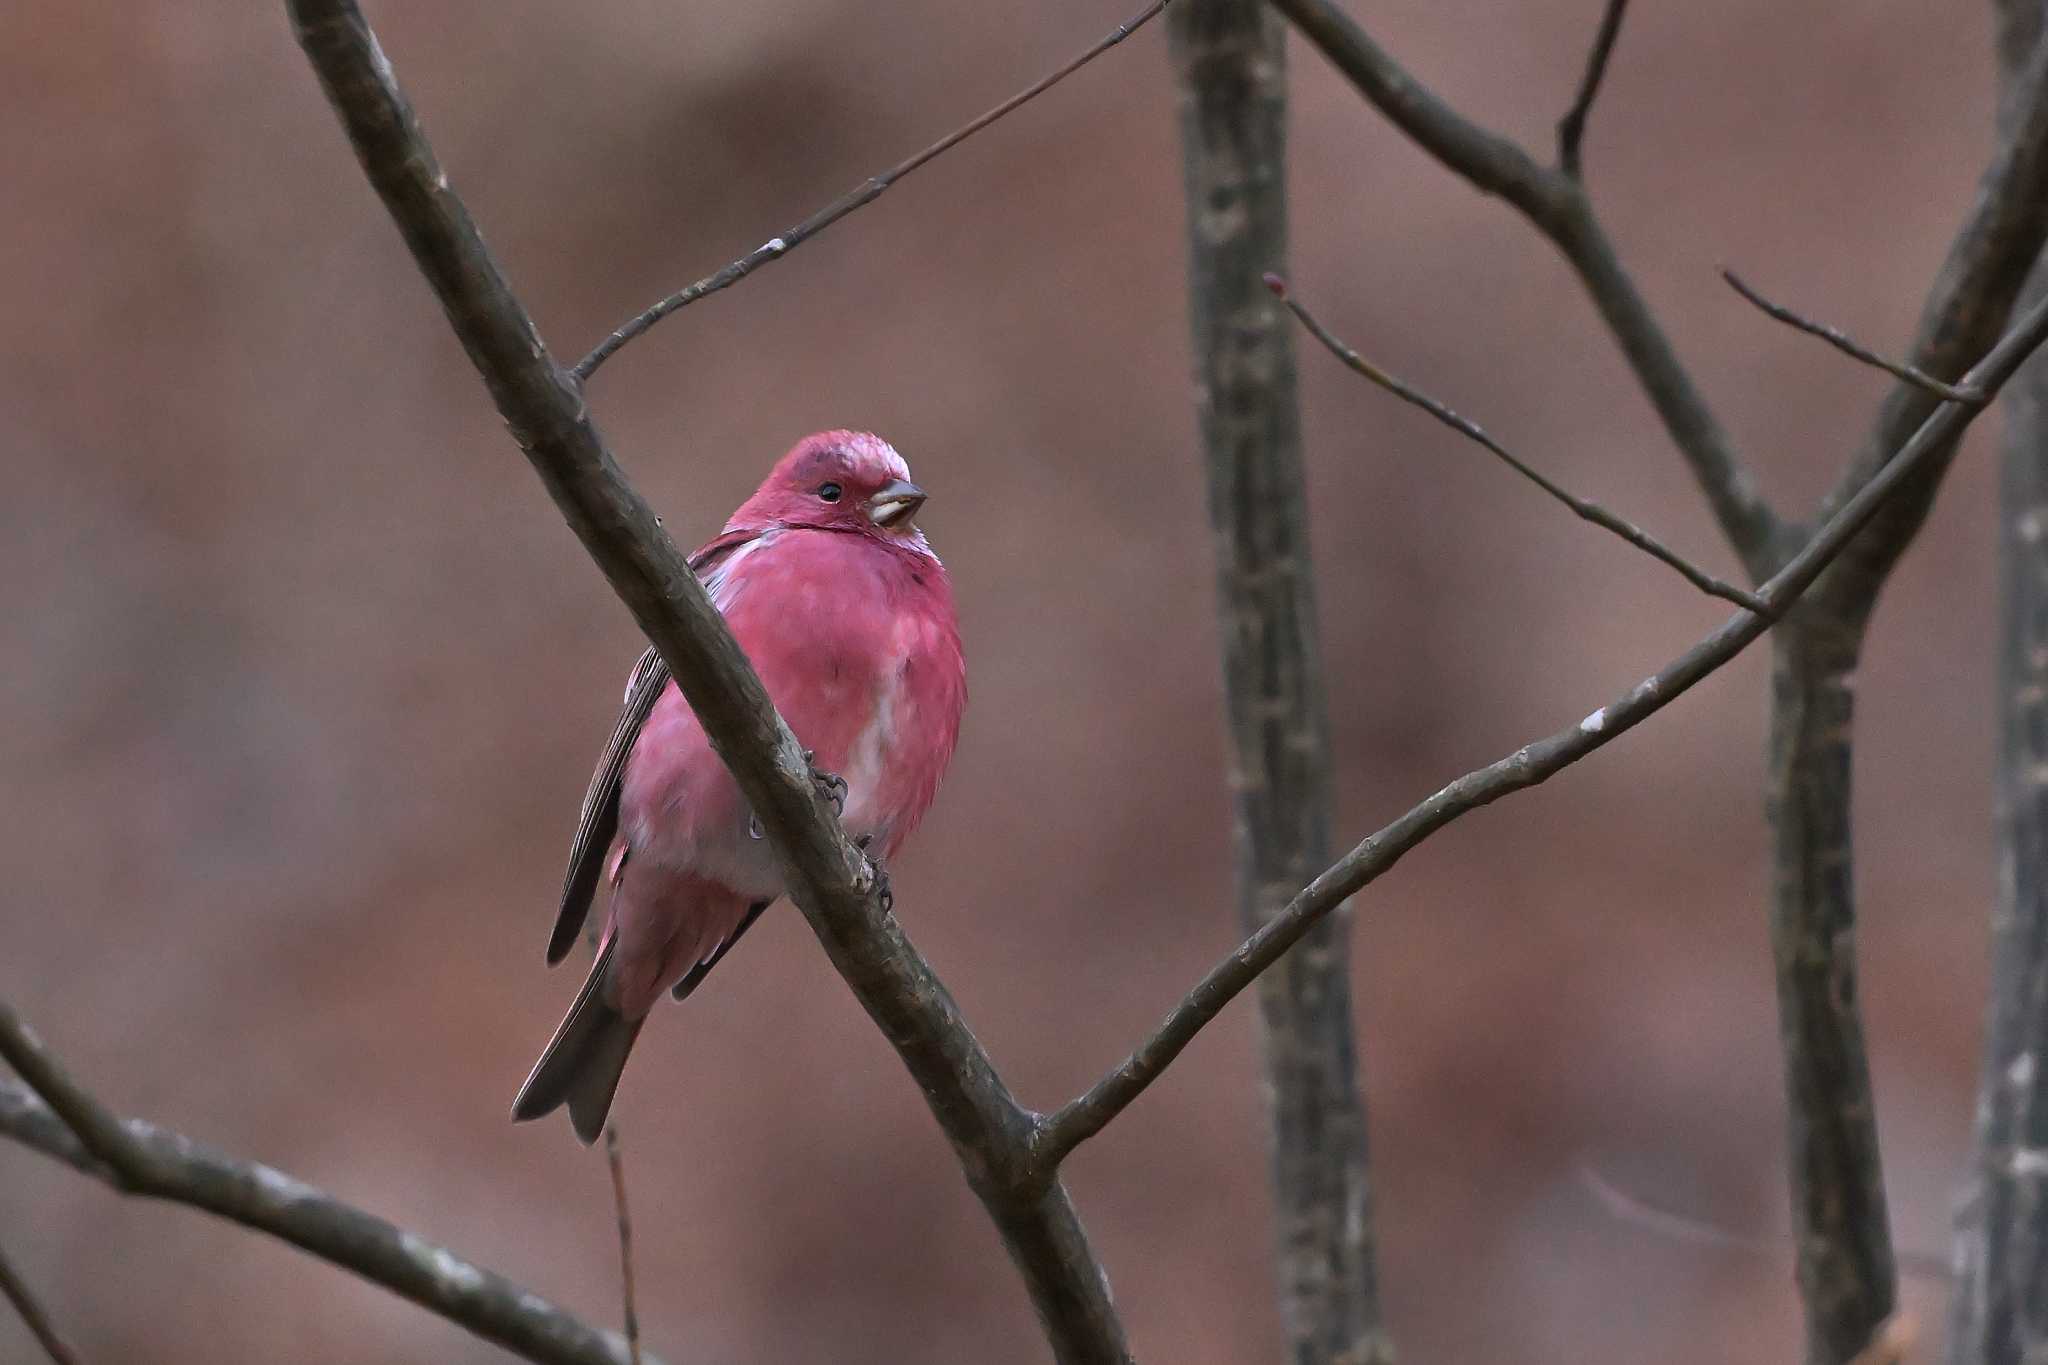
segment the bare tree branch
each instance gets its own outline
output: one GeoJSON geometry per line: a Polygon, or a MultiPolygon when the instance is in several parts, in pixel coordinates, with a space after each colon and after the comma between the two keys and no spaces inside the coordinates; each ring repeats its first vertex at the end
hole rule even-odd
{"type": "Polygon", "coordinates": [[[1574,179],[1582,179],[1581,148],[1586,122],[1599,91],[1625,14],[1627,0],[1608,0],[1574,101],[1557,126],[1559,164],[1563,172],[1574,179]]]}
{"type": "MultiPolygon", "coordinates": [[[[1223,672],[1239,933],[1255,932],[1331,855],[1331,738],[1316,602],[1292,333],[1261,285],[1262,272],[1284,268],[1288,246],[1286,181],[1287,75],[1284,21],[1261,0],[1182,0],[1167,19],[1180,115],[1195,403],[1216,566],[1218,639],[1223,672]]],[[[1259,986],[1258,1030],[1274,1199],[1279,1306],[1290,1365],[1384,1365],[1394,1357],[1380,1301],[1366,1107],[1359,1081],[1351,1003],[1348,918],[1331,915],[1259,986]]]]}
{"type": "Polygon", "coordinates": [[[1767,577],[1782,556],[1783,529],[1616,254],[1581,185],[1573,176],[1541,165],[1513,141],[1467,119],[1414,78],[1330,0],[1272,0],[1371,104],[1434,158],[1480,190],[1507,200],[1556,246],[1574,268],[1709,501],[1718,523],[1754,579],[1767,577]]]}
{"type": "Polygon", "coordinates": [[[13,1307],[53,1365],[79,1365],[77,1356],[55,1327],[50,1316],[6,1255],[4,1247],[0,1247],[0,1293],[13,1307]]]}
{"type": "Polygon", "coordinates": [[[9,1007],[0,1002],[0,1054],[27,1085],[0,1080],[0,1134],[55,1157],[125,1193],[189,1205],[278,1238],[322,1260],[351,1271],[519,1356],[542,1365],[631,1365],[622,1339],[587,1325],[526,1288],[269,1166],[231,1158],[180,1134],[141,1120],[117,1118],[80,1086],[9,1007]]]}
{"type": "Polygon", "coordinates": [[[705,591],[639,494],[625,480],[586,411],[580,385],[549,354],[435,158],[387,60],[354,0],[290,0],[295,29],[361,161],[522,449],[586,549],[661,655],[777,852],[786,887],[840,973],[909,1069],[1026,1284],[1057,1358],[1072,1365],[1120,1364],[1130,1358],[1106,1280],[1063,1185],[1031,1158],[1035,1119],[1016,1102],[944,987],[884,906],[875,870],[846,836],[803,755],[705,591]]]}
{"type": "Polygon", "coordinates": [[[1280,277],[1268,274],[1265,282],[1316,340],[1352,370],[1493,453],[1515,471],[1585,520],[1602,527],[1677,571],[1700,591],[1763,614],[1766,606],[1758,595],[1708,574],[1636,526],[1595,503],[1571,493],[1512,454],[1475,423],[1445,405],[1373,364],[1327,329],[1298,299],[1294,298],[1280,277]]]}
{"type": "MultiPolygon", "coordinates": [[[[1513,793],[1537,785],[1641,723],[1741,652],[1769,628],[1769,617],[1744,611],[1607,706],[1597,708],[1576,725],[1525,745],[1492,764],[1465,774],[1360,843],[1300,891],[1282,912],[1220,962],[1175,1005],[1155,1031],[1088,1091],[1046,1119],[1039,1138],[1041,1161],[1055,1162],[1102,1128],[1142,1093],[1210,1020],[1301,938],[1314,923],[1388,871],[1401,857],[1451,821],[1513,793]]],[[[1783,612],[1796,601],[1893,494],[1967,428],[1982,408],[1943,404],[1866,486],[1841,509],[1758,591],[1772,616],[1783,612]]],[[[1993,394],[2048,334],[2048,300],[2030,311],[1966,376],[1966,382],[1993,394]]]]}
{"type": "MultiPolygon", "coordinates": [[[[1979,181],[1976,200],[1953,242],[1923,307],[1918,331],[1905,363],[1936,377],[1955,373],[2002,330],[2048,235],[2048,43],[2037,41],[2024,64],[2010,74],[2004,93],[1998,142],[1979,181]]],[[[1941,458],[1924,470],[1921,483],[1887,508],[1872,531],[1852,546],[1823,588],[1831,608],[1848,615],[1866,614],[1885,578],[1925,520],[1948,460],[1941,458]]],[[[1905,433],[1917,427],[1937,400],[1913,385],[1901,383],[1887,397],[1872,427],[1823,506],[1823,514],[1839,505],[1874,473],[1905,433]]]]}
{"type": "MultiPolygon", "coordinates": [[[[1792,1233],[1806,1314],[1809,1359],[1822,1365],[1849,1361],[1880,1335],[1897,1310],[1896,1272],[1873,1093],[1857,988],[1852,796],[1856,672],[1866,628],[1883,584],[1925,520],[1955,447],[1933,453],[1855,539],[1773,639],[1772,715],[1766,801],[1774,836],[1771,923],[1787,1101],[1792,1233]]],[[[2038,44],[2002,104],[2003,121],[1976,198],[1931,289],[1907,363],[1923,373],[1951,377],[2001,329],[2048,232],[2048,47],[2038,44]]],[[[1897,440],[1933,411],[1955,409],[1912,383],[1899,382],[1881,405],[1875,423],[1821,509],[1824,517],[1884,467],[1897,440]]]]}
{"type": "MultiPolygon", "coordinates": [[[[1895,1279],[1867,1063],[1855,991],[1853,871],[1849,818],[1853,698],[1850,681],[1878,590],[1924,520],[1952,450],[1937,450],[1917,467],[1916,482],[1884,506],[1774,639],[1771,759],[1766,798],[1774,832],[1772,927],[1786,1073],[1794,1235],[1813,1362],[1840,1365],[1864,1350],[1894,1313],[1895,1279]]],[[[1329,0],[1275,0],[1373,104],[1439,160],[1481,189],[1510,199],[1574,264],[1631,359],[1753,578],[1774,567],[1792,537],[1753,491],[1620,265],[1576,179],[1539,167],[1513,143],[1474,125],[1420,86],[1329,0]]],[[[1923,374],[1949,375],[1993,342],[2048,226],[2048,46],[2039,42],[2001,101],[2001,134],[1971,213],[1931,291],[1908,363],[1923,374]]],[[[1820,513],[1822,522],[1850,503],[1942,400],[1901,381],[1820,513]]],[[[2021,24],[2002,32],[2001,51],[2012,53],[2021,24]]]]}
{"type": "Polygon", "coordinates": [[[1033,99],[1118,44],[1165,9],[1170,0],[1156,0],[1075,58],[980,116],[899,163],[875,175],[754,250],[658,302],[618,328],[573,367],[572,372],[579,381],[585,381],[618,350],[679,309],[726,288],[765,265],[779,259],[846,216],[873,201],[902,178],[1033,99]]]}
{"type": "Polygon", "coordinates": [[[1808,318],[1765,297],[1746,283],[1732,270],[1724,268],[1720,272],[1725,282],[1747,301],[1775,320],[1819,338],[1857,361],[1879,369],[1942,400],[1979,405],[1987,401],[1986,396],[1945,383],[1912,366],[1892,361],[1865,347],[1839,329],[1808,318]]]}

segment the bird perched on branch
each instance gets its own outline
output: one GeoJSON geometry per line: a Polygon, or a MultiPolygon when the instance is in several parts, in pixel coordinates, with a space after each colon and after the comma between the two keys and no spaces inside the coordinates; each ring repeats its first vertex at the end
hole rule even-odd
{"type": "MultiPolygon", "coordinates": [[[[879,860],[892,856],[920,821],[951,758],[965,702],[964,664],[949,578],[914,521],[926,497],[893,447],[872,434],[830,430],[799,441],[714,538],[689,560],[786,720],[840,800],[844,828],[879,860]]],[[[566,1103],[577,1135],[592,1143],[602,1129],[632,1043],[664,990],[686,998],[784,888],[775,858],[743,796],[652,648],[629,679],[623,711],[583,803],[547,961],[559,963],[578,936],[602,876],[613,886],[609,915],[589,977],[513,1103],[514,1120],[537,1119],[566,1103]]]]}

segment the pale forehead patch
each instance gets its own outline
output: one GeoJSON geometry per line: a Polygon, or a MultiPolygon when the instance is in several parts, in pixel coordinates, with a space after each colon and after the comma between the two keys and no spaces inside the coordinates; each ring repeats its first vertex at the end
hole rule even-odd
{"type": "Polygon", "coordinates": [[[888,442],[870,432],[850,433],[843,446],[859,464],[877,466],[891,479],[910,480],[910,474],[907,462],[888,442]]]}

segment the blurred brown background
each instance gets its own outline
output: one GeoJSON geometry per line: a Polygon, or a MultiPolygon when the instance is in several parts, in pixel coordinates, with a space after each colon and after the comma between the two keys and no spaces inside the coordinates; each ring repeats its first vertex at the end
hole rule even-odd
{"type": "MultiPolygon", "coordinates": [[[[0,568],[1,988],[110,1103],[287,1169],[500,1269],[596,1320],[616,1319],[614,1230],[603,1161],[556,1123],[511,1127],[508,1100],[577,983],[540,960],[571,822],[637,637],[519,458],[351,159],[275,4],[160,3],[19,9],[0,20],[0,568]]],[[[1159,26],[745,286],[691,309],[612,362],[591,398],[622,459],[686,545],[708,536],[791,440],[823,425],[871,426],[900,445],[935,498],[924,519],[962,598],[974,696],[953,778],[896,876],[900,910],[1027,1101],[1048,1106],[1097,1076],[1232,939],[1209,553],[1186,372],[1178,150],[1159,26]]],[[[1789,1360],[1800,1339],[1788,1260],[1679,1243],[1605,1214],[1577,1170],[1764,1237],[1784,1225],[1778,1069],[1764,910],[1761,651],[1607,753],[1445,832],[1360,901],[1356,962],[1391,1328],[1409,1361],[1789,1360]]],[[[744,250],[1107,32],[1129,0],[996,7],[835,1],[560,4],[378,4],[372,15],[443,156],[559,353],[574,356],[630,311],[744,250]]],[[[1792,7],[1745,0],[1633,13],[1588,141],[1589,173],[1627,257],[1777,498],[1802,514],[1864,428],[1881,379],[1755,315],[1715,279],[1715,264],[1898,350],[1989,144],[1991,59],[1984,6],[1925,0],[1792,7]]],[[[1025,1298],[916,1093],[792,912],[777,911],[687,1007],[664,1009],[629,1073],[622,1105],[648,1345],[678,1365],[1042,1360],[1025,1298]]],[[[1670,574],[1572,518],[1450,435],[1304,350],[1315,540],[1339,743],[1340,829],[1357,837],[1460,771],[1585,713],[1725,615],[1670,574]]],[[[1520,223],[1425,162],[1296,42],[1295,278],[1333,326],[1566,480],[1728,572],[1700,500],[1566,270],[1520,223]]],[[[1991,436],[1984,423],[1884,604],[1862,679],[1858,828],[1874,1059],[1899,1243],[1939,1253],[1968,1132],[1990,892],[1991,436]]],[[[126,1202],[29,1152],[0,1146],[0,1232],[89,1360],[496,1361],[496,1350],[350,1276],[192,1212],[126,1202]]],[[[1143,1360],[1195,1364],[1277,1358],[1250,1013],[1236,1007],[1071,1172],[1143,1360]]],[[[1484,119],[1546,149],[1600,7],[1398,2],[1356,8],[1417,72],[1484,119]]],[[[1939,1287],[1911,1284],[1925,1358],[1940,1327],[1939,1287]]],[[[0,1361],[34,1349],[0,1313],[0,1361]]]]}

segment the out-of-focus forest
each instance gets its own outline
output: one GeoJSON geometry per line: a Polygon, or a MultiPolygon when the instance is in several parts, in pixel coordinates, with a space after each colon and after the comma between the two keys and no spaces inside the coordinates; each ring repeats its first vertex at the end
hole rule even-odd
{"type": "MultiPolygon", "coordinates": [[[[617,1317],[615,1225],[604,1161],[556,1123],[511,1126],[509,1099],[578,983],[541,963],[570,826],[639,638],[510,443],[328,113],[276,4],[20,9],[0,20],[0,772],[0,989],[110,1104],[289,1170],[608,1323],[617,1317]]],[[[775,267],[665,324],[593,380],[590,401],[631,474],[686,545],[708,537],[791,441],[820,426],[871,427],[899,445],[934,498],[922,517],[960,595],[973,696],[953,776],[894,876],[898,909],[1027,1103],[1050,1106],[1095,1078],[1234,940],[1211,552],[1189,388],[1179,143],[1158,25],[775,267]]],[[[1765,661],[1758,649],[1613,749],[1435,839],[1358,902],[1355,970],[1390,1330],[1408,1360],[1728,1362],[1796,1353],[1761,807],[1765,661]],[[1581,1177],[1589,1167],[1626,1191],[1772,1243],[1766,1253],[1696,1245],[1610,1214],[1581,1177]]],[[[373,16],[439,151],[557,352],[573,357],[643,304],[735,256],[1074,53],[1124,15],[1117,4],[514,4],[380,4],[373,16]]],[[[1745,0],[1632,14],[1587,141],[1588,177],[1632,267],[1777,499],[1802,508],[1827,485],[1888,381],[1758,316],[1714,275],[1726,262],[1778,297],[1899,350],[1990,142],[1992,61],[1985,7],[1920,0],[1802,8],[1745,0]]],[[[1025,1298],[912,1084],[786,905],[685,1005],[659,1011],[620,1100],[646,1341],[671,1362],[1031,1362],[1046,1354],[1025,1298]]],[[[1726,615],[1674,576],[1561,511],[1468,444],[1303,347],[1309,474],[1346,843],[1464,770],[1581,715],[1726,615]]],[[[1564,480],[1730,575],[1735,571],[1677,457],[1566,268],[1524,225],[1423,159],[1297,41],[1292,175],[1296,286],[1334,327],[1564,480]]],[[[1859,684],[1858,825],[1866,1004],[1898,1243],[1940,1253],[1969,1133],[1991,896],[1992,436],[1985,423],[1883,604],[1859,684]]],[[[0,1232],[88,1361],[503,1359],[496,1349],[350,1276],[200,1214],[123,1200],[30,1151],[0,1147],[0,1232]]],[[[1067,1170],[1142,1359],[1191,1365],[1275,1358],[1267,1164],[1244,1003],[1067,1170]]],[[[1359,4],[1378,38],[1472,114],[1541,148],[1573,91],[1598,5],[1359,4]]],[[[1940,1326],[1942,1287],[1907,1281],[1926,1357],[1940,1326]]],[[[0,1314],[0,1361],[31,1358],[27,1333],[0,1314]]]]}

